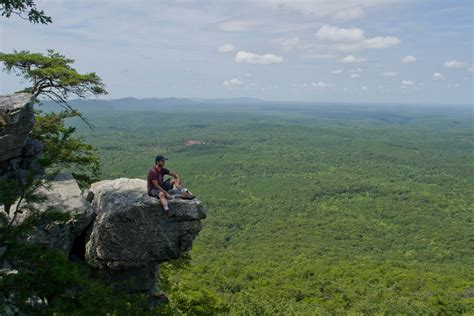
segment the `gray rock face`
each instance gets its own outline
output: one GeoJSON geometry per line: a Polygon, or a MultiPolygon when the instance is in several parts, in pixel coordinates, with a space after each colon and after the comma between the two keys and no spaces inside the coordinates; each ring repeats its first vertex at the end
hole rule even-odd
{"type": "MultiPolygon", "coordinates": [[[[27,241],[63,251],[67,254],[85,259],[96,271],[99,276],[116,284],[126,282],[121,287],[128,292],[141,291],[152,295],[156,293],[156,275],[159,269],[159,263],[179,258],[183,253],[191,249],[193,240],[202,228],[201,220],[207,215],[199,199],[187,200],[176,198],[170,201],[171,218],[166,217],[159,200],[146,194],[146,181],[138,179],[123,179],[101,181],[93,184],[83,195],[71,174],[60,174],[47,186],[37,189],[37,195],[42,196],[45,201],[24,205],[20,205],[20,209],[33,208],[40,211],[54,209],[71,215],[69,221],[46,220],[35,227],[34,231],[25,236],[27,241]]],[[[41,153],[43,145],[29,137],[34,125],[33,98],[30,94],[22,93],[8,96],[0,96],[0,179],[15,179],[22,183],[30,170],[41,173],[41,168],[36,159],[41,153]]],[[[24,212],[15,219],[17,225],[24,221],[28,212],[24,212]]],[[[4,212],[5,208],[0,200],[0,212],[4,212]]],[[[12,205],[10,209],[15,209],[17,205],[12,205]]]]}
{"type": "MultiPolygon", "coordinates": [[[[60,250],[68,254],[71,252],[75,240],[82,234],[84,234],[87,228],[92,222],[95,216],[95,210],[91,204],[86,201],[76,181],[71,174],[60,174],[47,186],[38,188],[35,193],[40,197],[44,199],[44,201],[21,205],[20,208],[32,208],[41,211],[52,209],[57,210],[70,215],[70,219],[65,223],[61,221],[53,221],[49,220],[36,227],[35,230],[26,236],[26,241],[37,244],[44,245],[52,249],[60,250]]],[[[21,223],[25,218],[26,212],[17,217],[16,225],[21,223]]],[[[16,208],[16,204],[11,207],[16,208]]]]}
{"type": "MultiPolygon", "coordinates": [[[[53,209],[69,214],[71,218],[67,221],[46,220],[35,227],[34,231],[25,236],[26,241],[62,251],[74,258],[83,259],[96,270],[96,275],[113,284],[118,288],[130,292],[141,292],[153,295],[157,293],[156,279],[160,263],[178,258],[185,252],[191,249],[193,241],[202,228],[201,220],[206,217],[206,211],[198,199],[188,200],[177,198],[170,200],[171,218],[167,217],[158,199],[148,196],[146,192],[146,181],[138,179],[128,179],[106,180],[92,184],[91,188],[82,194],[74,178],[69,174],[61,174],[46,186],[36,189],[37,196],[44,197],[44,201],[20,205],[20,209],[35,209],[41,211],[53,209]]],[[[28,211],[17,216],[15,224],[17,225],[24,221],[28,211]]]]}
{"type": "Polygon", "coordinates": [[[108,180],[94,183],[84,195],[92,199],[92,204],[97,211],[97,215],[87,244],[85,257],[88,263],[106,275],[111,281],[120,280],[135,279],[135,284],[127,289],[131,291],[142,291],[153,293],[159,263],[177,258],[184,252],[191,249],[193,240],[202,228],[201,220],[206,217],[205,210],[199,200],[184,200],[177,198],[170,201],[170,209],[173,216],[167,219],[158,199],[148,196],[146,192],[146,181],[139,179],[122,179],[108,180]]]}
{"type": "Polygon", "coordinates": [[[2,148],[0,155],[0,162],[17,156],[21,153],[23,147],[26,143],[28,136],[34,125],[34,116],[32,102],[32,95],[25,93],[20,93],[6,96],[0,96],[0,148],[2,148]]]}
{"type": "Polygon", "coordinates": [[[34,161],[41,152],[43,147],[41,143],[30,138],[29,135],[34,125],[33,96],[25,92],[6,96],[0,96],[0,178],[12,179],[16,179],[22,182],[25,178],[28,170],[33,166],[36,172],[41,172],[41,167],[34,164],[34,161]]]}

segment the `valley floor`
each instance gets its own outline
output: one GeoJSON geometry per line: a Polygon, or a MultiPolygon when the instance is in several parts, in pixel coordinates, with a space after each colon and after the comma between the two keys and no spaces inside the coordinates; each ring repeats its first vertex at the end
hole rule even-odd
{"type": "Polygon", "coordinates": [[[97,128],[91,131],[79,124],[79,131],[87,141],[99,149],[104,178],[132,177],[145,178],[156,154],[168,155],[167,167],[180,173],[188,186],[203,202],[209,211],[203,230],[195,241],[188,264],[183,261],[162,266],[162,285],[169,294],[174,311],[192,314],[230,313],[251,315],[278,314],[292,315],[346,312],[402,314],[458,314],[474,312],[474,171],[472,118],[467,109],[389,106],[333,106],[265,103],[258,105],[210,105],[140,109],[104,109],[103,105],[81,109],[97,128]]]}

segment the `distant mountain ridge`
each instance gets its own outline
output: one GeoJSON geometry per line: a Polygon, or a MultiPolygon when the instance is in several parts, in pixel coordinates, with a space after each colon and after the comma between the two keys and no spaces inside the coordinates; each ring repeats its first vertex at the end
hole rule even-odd
{"type": "MultiPolygon", "coordinates": [[[[92,107],[95,109],[99,106],[109,109],[126,110],[149,110],[172,106],[217,105],[250,105],[263,104],[267,102],[257,98],[249,98],[245,97],[235,98],[179,98],[175,97],[163,98],[143,98],[125,97],[125,98],[105,100],[89,100],[75,99],[68,101],[71,105],[80,109],[86,109],[92,107]]],[[[42,106],[45,111],[57,109],[57,105],[50,101],[44,101],[42,106]]]]}
{"type": "MultiPolygon", "coordinates": [[[[124,98],[106,100],[102,99],[82,100],[84,99],[75,99],[68,101],[70,105],[81,111],[107,111],[111,110],[126,111],[168,111],[173,108],[180,107],[187,110],[196,110],[196,109],[213,111],[218,109],[223,110],[229,109],[236,105],[239,108],[258,108],[272,111],[276,110],[285,112],[298,110],[301,111],[326,110],[330,112],[339,111],[363,111],[362,115],[366,116],[370,113],[375,114],[380,111],[384,112],[388,111],[391,112],[408,111],[421,114],[425,112],[428,108],[439,113],[463,110],[469,116],[472,112],[472,105],[443,106],[439,105],[432,105],[416,106],[409,104],[370,104],[331,102],[325,102],[317,100],[313,102],[293,101],[273,101],[263,100],[256,98],[243,97],[231,98],[180,98],[176,97],[162,98],[142,98],[126,97],[124,98]]],[[[58,112],[61,108],[52,101],[44,100],[42,103],[41,110],[58,112]]]]}

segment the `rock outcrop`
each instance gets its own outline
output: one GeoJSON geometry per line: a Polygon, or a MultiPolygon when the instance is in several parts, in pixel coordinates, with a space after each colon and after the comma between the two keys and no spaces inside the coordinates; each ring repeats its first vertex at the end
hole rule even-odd
{"type": "MultiPolygon", "coordinates": [[[[202,228],[201,220],[206,217],[206,212],[202,204],[198,199],[188,200],[177,198],[170,200],[171,217],[167,217],[158,199],[148,196],[146,192],[146,180],[125,178],[95,182],[83,195],[71,174],[61,174],[45,186],[37,189],[36,194],[44,198],[44,201],[22,205],[23,209],[27,207],[42,211],[54,209],[70,215],[70,219],[65,222],[60,220],[45,220],[26,236],[26,241],[62,251],[73,259],[84,260],[95,269],[97,276],[123,290],[130,292],[143,292],[152,296],[157,293],[156,280],[160,263],[179,258],[185,252],[191,249],[193,241],[202,228]]],[[[24,221],[26,212],[17,216],[16,225],[24,221]]]]}
{"type": "MultiPolygon", "coordinates": [[[[167,218],[158,199],[146,195],[146,181],[138,179],[127,179],[107,180],[94,183],[89,190],[82,194],[77,183],[71,174],[61,174],[52,181],[36,189],[36,195],[44,199],[40,202],[20,205],[20,209],[34,209],[41,213],[51,209],[68,214],[68,220],[42,219],[28,235],[24,236],[27,241],[65,252],[71,259],[84,260],[96,270],[98,276],[129,292],[141,292],[149,294],[152,299],[156,293],[156,276],[160,263],[178,258],[192,247],[192,242],[202,228],[201,220],[206,217],[206,213],[199,199],[187,200],[176,198],[170,201],[171,216],[167,218]]],[[[0,179],[15,179],[21,184],[26,178],[29,172],[42,173],[36,158],[41,154],[42,144],[29,137],[34,125],[33,99],[30,94],[20,93],[8,96],[0,96],[0,179]]],[[[18,225],[31,213],[27,211],[13,215],[7,210],[16,209],[16,205],[1,205],[5,202],[0,200],[0,211],[7,217],[14,216],[14,224],[18,225]]]]}
{"type": "MultiPolygon", "coordinates": [[[[65,221],[61,220],[50,220],[46,219],[40,222],[24,239],[28,242],[43,245],[51,249],[61,250],[68,255],[77,250],[72,248],[79,238],[85,238],[86,230],[93,222],[95,215],[95,210],[91,204],[82,196],[82,193],[76,181],[71,174],[60,174],[52,181],[36,189],[35,194],[42,201],[31,203],[22,203],[20,209],[31,210],[35,210],[39,212],[43,212],[47,210],[56,210],[68,215],[69,219],[65,221]]],[[[28,211],[17,215],[16,222],[17,225],[24,221],[28,211]]],[[[79,249],[80,254],[73,254],[82,257],[84,256],[84,251],[79,249]]],[[[13,204],[12,209],[16,209],[16,204],[13,204]]],[[[1,205],[0,211],[3,211],[1,205]]]]}
{"type": "Polygon", "coordinates": [[[15,179],[23,183],[30,169],[38,173],[41,172],[41,167],[34,161],[40,153],[43,147],[41,143],[30,138],[29,135],[34,125],[33,95],[26,93],[12,94],[14,95],[0,96],[0,179],[15,179]]]}
{"type": "Polygon", "coordinates": [[[158,199],[146,195],[146,181],[138,179],[127,179],[123,178],[94,183],[85,195],[89,197],[97,213],[86,248],[85,256],[88,263],[94,267],[112,282],[132,280],[133,284],[125,285],[129,291],[140,291],[152,294],[156,291],[155,286],[156,275],[159,263],[177,258],[191,248],[193,240],[202,228],[201,220],[206,216],[205,210],[199,200],[184,200],[177,198],[170,201],[171,217],[166,217],[158,199]]]}

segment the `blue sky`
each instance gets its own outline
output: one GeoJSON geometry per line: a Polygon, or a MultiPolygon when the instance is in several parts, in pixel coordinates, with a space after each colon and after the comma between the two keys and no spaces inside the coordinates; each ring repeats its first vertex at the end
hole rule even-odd
{"type": "MultiPolygon", "coordinates": [[[[473,103],[473,26],[474,6],[472,1],[384,0],[244,0],[226,1],[186,0],[162,1],[140,0],[131,1],[121,0],[36,0],[37,5],[53,18],[53,25],[33,25],[14,17],[1,20],[1,52],[10,52],[14,49],[42,52],[52,48],[76,60],[76,68],[84,72],[95,71],[104,79],[110,93],[106,98],[135,97],[255,97],[267,100],[287,100],[432,104],[473,103]]],[[[2,73],[0,93],[11,93],[25,85],[17,77],[2,73]]]]}

